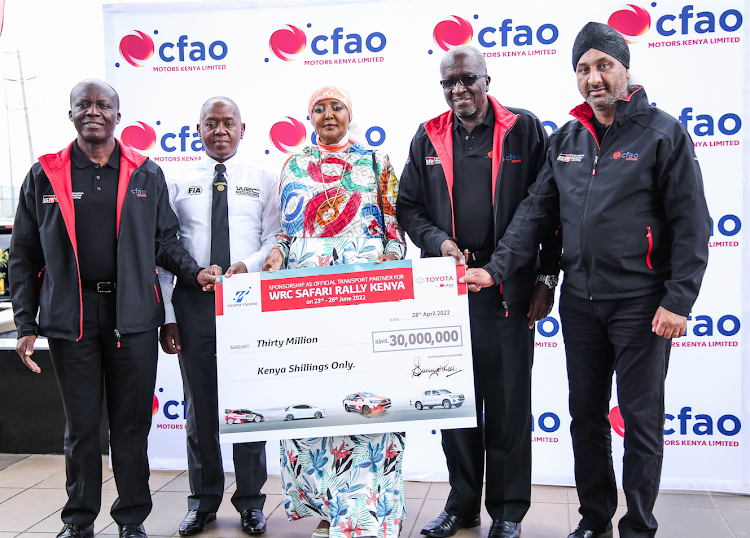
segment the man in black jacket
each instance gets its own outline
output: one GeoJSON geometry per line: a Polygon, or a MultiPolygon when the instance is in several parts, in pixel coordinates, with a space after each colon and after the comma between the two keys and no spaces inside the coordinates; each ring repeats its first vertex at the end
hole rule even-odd
{"type": "Polygon", "coordinates": [[[581,519],[571,538],[611,537],[617,499],[608,416],[613,371],[617,373],[618,404],[625,423],[623,470],[623,486],[629,511],[618,523],[622,538],[654,537],[658,525],[652,513],[658,491],[663,455],[664,391],[671,340],[685,334],[687,317],[696,299],[707,263],[710,223],[701,174],[690,136],[676,119],[650,105],[642,87],[628,85],[630,54],[623,36],[605,24],[589,23],[577,36],[573,51],[573,66],[577,74],[579,90],[587,101],[570,112],[575,118],[552,135],[545,165],[488,263],[482,268],[470,269],[463,280],[474,290],[490,286],[512,274],[534,253],[532,247],[554,218],[562,221],[564,251],[561,263],[565,276],[559,305],[566,347],[570,397],[571,427],[581,519]]]}
{"type": "MultiPolygon", "coordinates": [[[[452,48],[441,61],[441,83],[450,111],[421,125],[412,141],[408,160],[401,177],[396,217],[425,256],[453,256],[459,264],[480,267],[487,263],[498,241],[543,164],[547,143],[547,135],[538,119],[526,110],[506,108],[486,93],[490,82],[483,54],[470,45],[452,48]]],[[[555,225],[543,244],[539,283],[536,257],[500,285],[469,296],[474,375],[478,428],[443,430],[442,439],[452,489],[443,512],[420,532],[431,537],[450,537],[461,528],[478,526],[486,452],[486,506],[493,521],[489,538],[515,538],[521,533],[519,524],[530,506],[531,480],[531,371],[534,341],[533,323],[549,314],[559,270],[560,239],[555,225]]]]}
{"type": "Polygon", "coordinates": [[[69,117],[78,132],[78,138],[60,153],[42,156],[27,175],[21,190],[10,249],[9,278],[18,338],[16,351],[32,372],[42,371],[31,358],[37,335],[48,336],[50,353],[62,397],[66,420],[65,451],[68,500],[61,513],[64,524],[58,538],[91,538],[101,503],[102,466],[100,440],[102,400],[106,388],[112,462],[119,497],[112,506],[111,515],[118,525],[120,538],[146,538],[143,523],[152,507],[148,481],[147,437],[150,430],[157,358],[157,328],[165,321],[156,268],[157,264],[204,288],[215,281],[218,268],[200,269],[177,238],[179,223],[169,204],[166,184],[160,167],[117,141],[113,134],[120,119],[118,94],[105,82],[89,78],[77,84],[71,92],[69,117]]]}

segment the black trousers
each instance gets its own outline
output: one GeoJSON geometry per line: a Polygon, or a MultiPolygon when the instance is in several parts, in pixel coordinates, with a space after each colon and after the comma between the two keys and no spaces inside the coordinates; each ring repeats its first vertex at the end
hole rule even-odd
{"type": "MultiPolygon", "coordinates": [[[[188,498],[188,509],[210,512],[216,512],[223,498],[224,476],[219,441],[215,315],[214,294],[178,285],[175,289],[173,299],[182,348],[179,358],[183,381],[186,411],[188,468],[191,494],[188,498]]],[[[265,496],[260,490],[267,480],[265,441],[232,445],[236,477],[236,490],[232,498],[232,503],[238,511],[264,508],[265,496]]]]}
{"type": "Polygon", "coordinates": [[[528,329],[528,304],[524,302],[510,305],[508,318],[500,302],[497,288],[491,287],[476,293],[469,292],[469,301],[475,388],[478,428],[442,430],[442,443],[447,462],[451,487],[445,510],[451,515],[468,516],[480,513],[482,489],[486,455],[486,482],[485,505],[491,518],[520,522],[529,508],[531,492],[531,372],[533,357],[534,331],[528,329]]]}
{"type": "Polygon", "coordinates": [[[158,349],[156,330],[136,334],[122,335],[119,349],[115,338],[116,299],[114,294],[83,290],[83,338],[77,342],[49,338],[50,354],[61,393],[66,421],[64,445],[68,500],[61,513],[63,522],[85,526],[93,524],[101,508],[102,464],[100,436],[103,397],[106,392],[110,432],[111,457],[118,496],[111,509],[111,515],[118,525],[142,523],[151,511],[152,504],[148,481],[147,439],[151,424],[158,349]]]}
{"type": "Polygon", "coordinates": [[[658,492],[663,458],[664,400],[665,384],[671,341],[651,332],[651,322],[663,294],[619,300],[604,300],[590,301],[573,296],[562,289],[560,311],[566,351],[570,394],[571,432],[575,462],[575,476],[580,502],[581,526],[599,532],[605,531],[617,508],[617,495],[611,448],[611,429],[608,417],[613,371],[617,374],[617,393],[620,410],[625,424],[623,470],[623,487],[627,501],[627,513],[619,522],[620,537],[654,537],[658,525],[652,511],[658,492]]]}

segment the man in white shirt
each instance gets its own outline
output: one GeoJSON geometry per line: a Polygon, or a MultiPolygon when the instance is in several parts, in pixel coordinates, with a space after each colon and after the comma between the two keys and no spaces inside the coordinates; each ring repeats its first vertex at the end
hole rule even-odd
{"type": "MultiPolygon", "coordinates": [[[[170,202],[179,219],[181,242],[199,264],[220,266],[228,278],[231,274],[259,271],[280,230],[278,191],[279,181],[275,175],[239,161],[235,156],[245,129],[237,104],[225,97],[213,97],[203,105],[197,127],[206,155],[186,168],[167,175],[170,202]]],[[[216,338],[213,294],[190,289],[178,281],[172,294],[172,275],[161,270],[160,279],[165,304],[166,320],[160,331],[160,341],[165,353],[179,353],[185,398],[189,478],[192,493],[188,498],[188,513],[179,527],[179,535],[187,536],[203,532],[206,523],[214,520],[223,495],[224,479],[218,435],[218,407],[216,361],[216,338]]],[[[241,516],[242,530],[248,534],[260,534],[265,531],[266,523],[262,512],[265,496],[260,491],[266,480],[265,442],[233,444],[237,488],[231,500],[241,516]]]]}

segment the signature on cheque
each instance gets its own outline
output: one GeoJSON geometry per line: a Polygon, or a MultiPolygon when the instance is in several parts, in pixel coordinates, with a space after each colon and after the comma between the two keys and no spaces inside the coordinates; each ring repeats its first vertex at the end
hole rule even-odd
{"type": "Polygon", "coordinates": [[[449,377],[462,371],[458,367],[453,365],[447,360],[443,363],[434,367],[422,367],[421,362],[421,357],[419,356],[414,359],[414,367],[412,371],[412,377],[419,377],[425,374],[430,379],[434,377],[439,377],[441,373],[445,375],[445,377],[449,377]]]}

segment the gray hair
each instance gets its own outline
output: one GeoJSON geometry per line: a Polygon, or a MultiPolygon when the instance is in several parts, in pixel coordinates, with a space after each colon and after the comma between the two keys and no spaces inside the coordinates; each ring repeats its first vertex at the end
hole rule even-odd
{"type": "MultiPolygon", "coordinates": [[[[452,62],[455,57],[460,56],[465,56],[473,58],[477,61],[485,74],[487,74],[487,66],[485,58],[481,51],[474,47],[469,45],[458,45],[448,50],[443,57],[440,64],[441,69],[450,62],[452,62]]],[[[482,74],[481,72],[476,74],[482,74]]]]}

